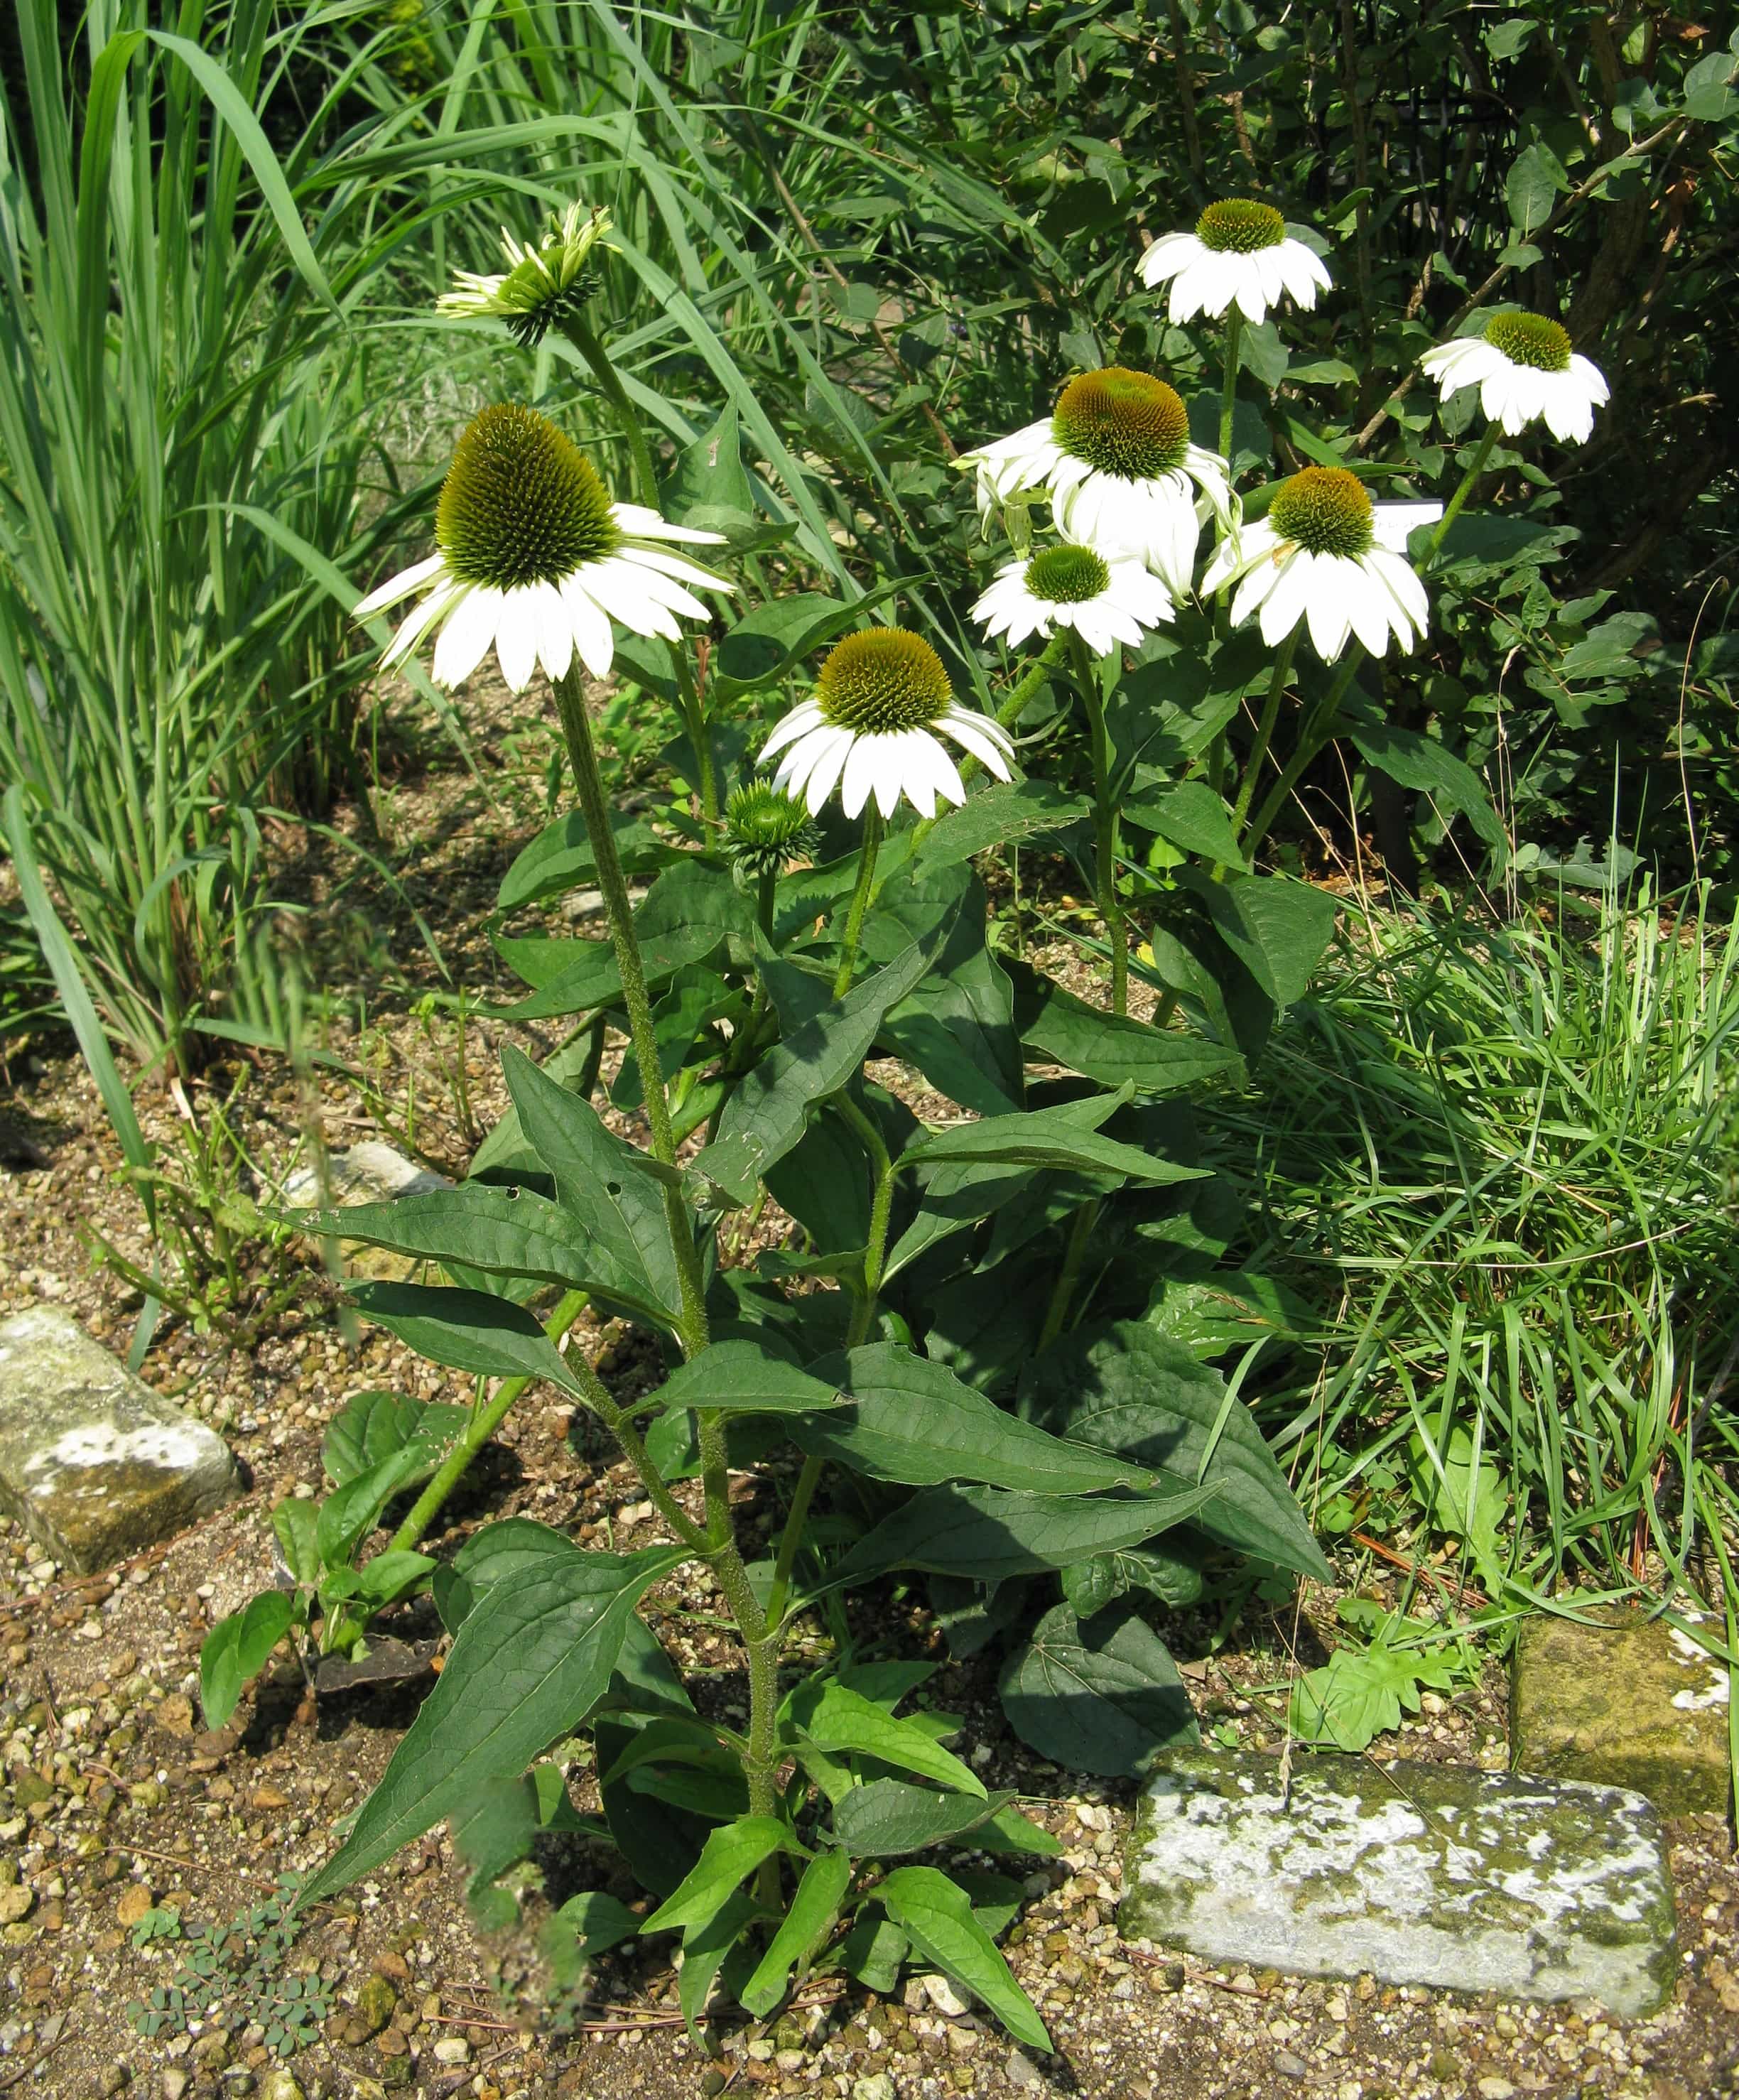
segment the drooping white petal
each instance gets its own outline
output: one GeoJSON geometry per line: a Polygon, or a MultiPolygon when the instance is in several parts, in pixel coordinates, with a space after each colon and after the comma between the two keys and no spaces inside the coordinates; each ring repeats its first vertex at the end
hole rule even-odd
{"type": "MultiPolygon", "coordinates": [[[[1260,607],[1260,633],[1271,647],[1292,631],[1304,613],[1311,593],[1315,558],[1304,549],[1295,549],[1283,562],[1272,567],[1272,582],[1264,581],[1250,602],[1260,607]]],[[[1249,604],[1241,612],[1238,609],[1251,585],[1263,572],[1256,571],[1246,581],[1234,603],[1234,621],[1247,615],[1249,604]]]]}
{"type": "Polygon", "coordinates": [[[530,587],[528,611],[536,636],[537,657],[548,677],[553,681],[565,676],[573,654],[573,629],[559,589],[550,583],[540,583],[530,587]]]}
{"type": "Polygon", "coordinates": [[[442,572],[445,567],[445,555],[439,551],[394,576],[359,601],[352,612],[352,618],[362,620],[410,595],[430,579],[442,572]]]}
{"type": "Polygon", "coordinates": [[[1305,615],[1312,642],[1325,663],[1335,661],[1346,644],[1351,625],[1348,607],[1348,591],[1344,571],[1350,567],[1357,573],[1357,564],[1339,556],[1317,556],[1313,559],[1310,587],[1305,602],[1305,615]]]}
{"type": "Polygon", "coordinates": [[[934,736],[926,735],[925,741],[928,748],[927,760],[932,783],[938,795],[957,806],[965,801],[965,790],[953,759],[943,744],[934,736]]]}
{"type": "Polygon", "coordinates": [[[1441,501],[1417,501],[1378,503],[1372,506],[1372,530],[1376,544],[1394,552],[1405,554],[1410,532],[1419,526],[1435,523],[1443,515],[1444,505],[1441,501]]]}
{"type": "Polygon", "coordinates": [[[444,580],[407,615],[382,656],[382,668],[392,668],[413,650],[422,637],[465,596],[468,587],[456,580],[444,580]]]}
{"type": "Polygon", "coordinates": [[[847,818],[854,818],[861,813],[876,783],[886,739],[861,734],[854,738],[845,759],[841,784],[841,810],[847,818]]]}
{"type": "Polygon", "coordinates": [[[1206,252],[1198,236],[1189,232],[1174,232],[1160,236],[1148,247],[1138,262],[1139,273],[1146,286],[1155,289],[1172,277],[1198,254],[1206,252]]]}
{"type": "Polygon", "coordinates": [[[536,588],[519,588],[503,593],[496,633],[496,651],[502,675],[510,690],[518,693],[527,686],[536,666],[539,633],[536,609],[536,588]]]}
{"type": "Polygon", "coordinates": [[[614,638],[609,618],[585,589],[579,572],[566,577],[560,589],[576,648],[585,667],[595,679],[607,677],[613,663],[614,638]]]}
{"type": "Polygon", "coordinates": [[[813,733],[807,743],[813,754],[806,774],[806,800],[811,814],[818,814],[835,788],[856,738],[852,731],[843,727],[828,724],[822,730],[813,733]]]}
{"type": "Polygon", "coordinates": [[[1371,656],[1381,656],[1385,653],[1391,627],[1397,627],[1397,638],[1405,646],[1410,638],[1410,630],[1396,626],[1389,592],[1365,561],[1358,562],[1357,575],[1345,576],[1345,607],[1353,633],[1371,656]]]}
{"type": "Polygon", "coordinates": [[[502,593],[491,587],[474,586],[465,594],[448,619],[436,643],[432,673],[438,684],[456,688],[468,679],[493,643],[502,601],[502,593]]]}
{"type": "Polygon", "coordinates": [[[1009,759],[1004,756],[1002,730],[983,717],[956,708],[945,712],[936,722],[935,728],[960,744],[998,778],[1005,780],[1011,777],[1009,759]]]}
{"type": "Polygon", "coordinates": [[[891,816],[903,792],[921,818],[934,814],[935,790],[927,761],[933,740],[922,730],[911,730],[884,739],[889,748],[881,761],[876,783],[877,803],[885,818],[891,816]]]}
{"type": "Polygon", "coordinates": [[[735,586],[686,558],[655,549],[629,545],[618,549],[619,557],[644,568],[652,569],[688,585],[710,590],[726,593],[734,592],[735,586]]]}
{"type": "Polygon", "coordinates": [[[1380,579],[1413,629],[1422,638],[1429,625],[1429,602],[1423,584],[1408,562],[1399,555],[1374,547],[1363,558],[1368,572],[1380,579]]]}

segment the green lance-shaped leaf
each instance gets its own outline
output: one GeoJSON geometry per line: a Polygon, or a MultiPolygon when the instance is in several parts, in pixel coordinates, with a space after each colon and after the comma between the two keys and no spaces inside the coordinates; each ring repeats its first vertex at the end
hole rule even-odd
{"type": "Polygon", "coordinates": [[[289,1214],[290,1220],[303,1231],[377,1245],[418,1259],[468,1267],[493,1274],[590,1289],[596,1263],[591,1233],[558,1205],[528,1190],[470,1184],[390,1202],[289,1214]]]}
{"type": "Polygon", "coordinates": [[[1282,876],[1248,876],[1220,883],[1203,881],[1198,891],[1221,938],[1276,1006],[1283,1009],[1303,996],[1314,968],[1333,935],[1338,906],[1333,895],[1301,881],[1282,876]]]}
{"type": "Polygon", "coordinates": [[[469,1538],[452,1560],[438,1567],[431,1581],[435,1606],[448,1631],[455,1632],[483,1596],[497,1585],[545,1573],[556,1563],[574,1563],[584,1559],[584,1551],[562,1533],[530,1519],[515,1515],[490,1524],[469,1538]]]}
{"type": "Polygon", "coordinates": [[[1246,864],[1224,800],[1203,781],[1172,780],[1162,782],[1122,805],[1125,820],[1157,834],[1170,845],[1207,860],[1242,870],[1246,864]]]}
{"type": "Polygon", "coordinates": [[[682,1944],[684,1959],[678,1981],[678,2007],[698,2049],[703,2046],[699,2023],[719,1972],[735,1951],[740,1957],[743,1937],[756,1912],[753,1899],[745,1892],[733,1895],[705,1921],[686,1928],[682,1944]]]}
{"type": "Polygon", "coordinates": [[[585,1967],[619,1943],[638,1935],[641,1918],[616,1898],[602,1891],[588,1891],[569,1899],[544,1925],[540,1941],[541,1950],[560,1984],[572,1985],[585,1967]]]}
{"type": "MultiPolygon", "coordinates": [[[[951,1164],[1002,1165],[1117,1174],[1158,1185],[1204,1177],[1206,1170],[1184,1167],[1106,1137],[1057,1108],[988,1117],[935,1133],[908,1147],[898,1162],[903,1167],[951,1164]]],[[[1105,1118],[1123,1105],[1129,1095],[1123,1092],[1102,1097],[1105,1118]]]]}
{"type": "Polygon", "coordinates": [[[536,1754],[578,1722],[606,1690],[629,1620],[643,1591],[686,1557],[682,1549],[658,1549],[627,1556],[593,1553],[494,1588],[462,1623],[442,1674],[336,1855],[308,1883],[298,1900],[309,1904],[333,1895],[466,1802],[478,1780],[521,1773],[536,1754]]]}
{"type": "Polygon", "coordinates": [[[724,1908],[743,1881],[773,1853],[782,1850],[800,1857],[809,1856],[786,1824],[775,1817],[751,1815],[717,1829],[708,1836],[698,1863],[669,1898],[641,1925],[642,1934],[705,1925],[724,1908]]]}
{"type": "Polygon", "coordinates": [[[1195,1519],[1213,1502],[1217,1489],[1211,1484],[1189,1492],[1166,1497],[1091,1497],[1026,1494],[983,1487],[943,1486],[921,1491],[871,1531],[828,1573],[819,1590],[832,1590],[903,1567],[993,1582],[1014,1576],[1060,1569],[1093,1554],[1137,1544],[1180,1523],[1195,1519]]]}
{"type": "Polygon", "coordinates": [[[850,1789],[834,1805],[833,1831],[840,1844],[854,1857],[876,1858],[895,1856],[963,1839],[1009,1807],[1015,1798],[1012,1789],[977,1798],[958,1793],[944,1793],[887,1778],[850,1789]]]}
{"type": "Polygon", "coordinates": [[[201,1705],[208,1729],[221,1728],[234,1710],[244,1686],[260,1672],[277,1643],[288,1630],[296,1615],[297,1604],[294,1592],[274,1590],[257,1594],[242,1610],[227,1616],[215,1624],[202,1645],[200,1661],[201,1705]]]}
{"type": "Polygon", "coordinates": [[[999,1683],[1004,1710],[1017,1735],[1042,1755],[1069,1767],[1109,1776],[1132,1776],[1156,1750],[1199,1740],[1186,1689],[1167,1648],[1132,1607],[1105,1611],[1084,1623],[1066,1603],[1046,1612],[1026,1643],[1006,1662],[999,1683]]]}
{"type": "MultiPolygon", "coordinates": [[[[1365,759],[1400,786],[1428,796],[1441,814],[1464,815],[1478,836],[1488,845],[1498,846],[1505,838],[1503,825],[1484,781],[1467,763],[1441,743],[1415,731],[1380,721],[1351,726],[1348,736],[1365,759]]],[[[1570,670],[1568,658],[1563,669],[1570,670]]]]}
{"type": "MultiPolygon", "coordinates": [[[[573,810],[548,825],[515,858],[501,885],[496,909],[503,915],[596,882],[596,855],[581,813],[573,810]]],[[[672,863],[683,850],[661,840],[644,817],[620,811],[612,817],[612,833],[625,873],[635,876],[672,863]]]]}
{"type": "Polygon", "coordinates": [[[555,1180],[558,1205],[589,1238],[589,1286],[596,1294],[632,1311],[649,1309],[657,1323],[669,1326],[681,1315],[679,1273],[665,1206],[656,1180],[643,1168],[646,1157],[609,1131],[590,1106],[510,1045],[502,1050],[503,1070],[526,1141],[555,1180]]]}
{"type": "Polygon", "coordinates": [[[329,1426],[322,1444],[322,1464],[333,1486],[342,1487],[409,1445],[423,1445],[430,1473],[470,1418],[468,1407],[442,1403],[426,1404],[391,1392],[370,1390],[353,1396],[329,1426]]]}
{"type": "Polygon", "coordinates": [[[1193,1034],[1158,1029],[1131,1016],[1120,1016],[1092,1007],[1012,956],[1001,959],[1014,987],[1014,1021],[1026,1051],[1111,1087],[1130,1085],[1140,1094],[1169,1094],[1241,1073],[1243,1061],[1236,1054],[1193,1034]]]}
{"type": "Polygon", "coordinates": [[[328,1496],[320,1505],[316,1523],[316,1542],[320,1562],[327,1571],[346,1566],[362,1541],[374,1529],[387,1502],[403,1490],[429,1476],[438,1462],[438,1455],[422,1445],[414,1443],[403,1446],[328,1496]]]}
{"type": "Polygon", "coordinates": [[[792,1967],[805,1970],[827,1938],[839,1916],[854,1872],[850,1857],[836,1848],[819,1852],[806,1867],[790,1909],[776,1931],[761,1961],[740,1993],[741,2003],[756,2018],[765,2018],[783,1996],[792,1967]]]}
{"type": "Polygon", "coordinates": [[[918,848],[917,860],[926,868],[940,868],[969,861],[982,851],[999,845],[1016,845],[1091,818],[1091,806],[1084,797],[1070,795],[1048,781],[1031,778],[1017,782],[992,783],[971,795],[964,804],[937,818],[918,848]]]}
{"type": "Polygon", "coordinates": [[[470,1290],[376,1282],[351,1284],[349,1293],[360,1311],[433,1361],[480,1377],[540,1379],[583,1401],[587,1392],[532,1313],[507,1299],[470,1290]]]}
{"type": "Polygon", "coordinates": [[[858,1472],[908,1485],[927,1486],[960,1480],[1037,1493],[1082,1494],[1117,1487],[1146,1488],[1153,1482],[1144,1467],[1106,1462],[1102,1453],[1069,1443],[1009,1413],[946,1369],[894,1343],[864,1345],[814,1366],[819,1383],[844,1390],[851,1404],[829,1414],[801,1417],[789,1425],[789,1434],[805,1451],[836,1459],[858,1472]]]}
{"type": "Polygon", "coordinates": [[[909,995],[929,967],[934,949],[914,942],[898,956],[781,1043],[751,1071],[725,1109],[717,1139],[698,1154],[691,1168],[691,1182],[709,1198],[739,1207],[752,1202],[757,1182],[767,1168],[792,1149],[803,1133],[810,1107],[854,1079],[872,1048],[888,1010],[909,995]]]}
{"type": "Polygon", "coordinates": [[[835,1680],[802,1686],[788,1703],[788,1725],[819,1751],[867,1755],[981,1799],[986,1790],[972,1770],[936,1741],[933,1734],[918,1721],[898,1718],[874,1701],[835,1680]]]}
{"type": "Polygon", "coordinates": [[[1329,1580],[1329,1570],[1294,1495],[1247,1406],[1228,1394],[1222,1378],[1182,1346],[1139,1322],[1120,1322],[1066,1336],[1027,1368],[1020,1383],[1023,1410],[1057,1434],[1126,1454],[1181,1488],[1202,1482],[1217,1491],[1196,1520],[1215,1538],[1317,1580],[1329,1580]]]}
{"type": "Polygon", "coordinates": [[[938,1869],[919,1866],[896,1868],[872,1892],[889,1916],[907,1935],[917,1952],[979,1997],[1019,2043],[1048,2053],[1052,2041],[1035,2008],[1014,1980],[999,1949],[975,1916],[968,1895],[938,1869]]]}
{"type": "Polygon", "coordinates": [[[843,1405],[844,1397],[838,1386],[790,1362],[753,1339],[741,1339],[715,1342],[678,1366],[664,1383],[637,1404],[667,1412],[674,1406],[740,1414],[795,1414],[834,1410],[843,1405]]]}

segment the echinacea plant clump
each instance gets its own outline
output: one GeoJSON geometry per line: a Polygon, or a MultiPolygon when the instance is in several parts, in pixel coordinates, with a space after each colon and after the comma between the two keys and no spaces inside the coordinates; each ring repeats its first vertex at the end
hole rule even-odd
{"type": "MultiPolygon", "coordinates": [[[[1277,1302],[1260,1277],[1197,1291],[1229,1193],[1195,1155],[1190,1093],[1231,1081],[1307,982],[1334,929],[1333,901],[1257,855],[1306,767],[1337,739],[1403,769],[1423,739],[1387,718],[1384,677],[1427,640],[1454,522],[1504,435],[1535,417],[1581,437],[1604,383],[1541,317],[1496,314],[1424,360],[1445,393],[1477,385],[1490,423],[1445,504],[1319,437],[1265,479],[1232,461],[1242,333],[1332,292],[1322,242],[1264,199],[1226,199],[1148,249],[1139,273],[1181,323],[1216,327],[1224,376],[1198,420],[1167,375],[1116,365],[1050,377],[1048,413],[962,452],[985,534],[1009,536],[992,577],[957,580],[984,647],[962,651],[916,593],[894,617],[836,601],[771,660],[741,650],[730,677],[703,678],[691,641],[741,589],[731,533],[665,514],[654,448],[609,351],[607,219],[576,207],[497,277],[464,276],[444,311],[531,346],[560,331],[619,420],[619,452],[582,451],[552,404],[486,408],[461,439],[433,520],[435,549],[362,601],[364,613],[413,598],[386,660],[430,647],[435,680],[460,687],[492,659],[515,691],[546,682],[577,802],[521,856],[502,893],[514,913],[582,883],[602,895],[608,937],[498,935],[527,990],[505,1016],[566,1031],[546,1063],[504,1053],[512,1114],[463,1185],[307,1221],[411,1258],[432,1281],[351,1286],[362,1313],[479,1384],[471,1410],[364,1396],[328,1437],[329,1496],[280,1507],[284,1582],[214,1630],[204,1657],[207,1717],[216,1725],[286,1629],[354,1652],[376,1612],[427,1590],[452,1643],[435,1688],[303,1901],[329,1896],[448,1819],[483,1897],[543,1832],[582,1829],[616,1844],[652,1899],[637,1912],[597,1892],[553,1921],[553,1950],[570,1969],[632,1935],[679,1939],[681,2008],[695,2029],[724,2002],[763,2020],[819,1972],[889,1991],[907,1962],[947,1971],[1032,2049],[1051,2042],[996,1944],[1020,1906],[1022,1857],[1057,1849],[926,1693],[933,1668],[870,1644],[841,1599],[894,1578],[929,1604],[959,1655],[1004,1639],[1004,1710],[1030,1746],[1076,1770],[1123,1775],[1194,1726],[1150,1609],[1199,1593],[1203,1563],[1240,1555],[1309,1579],[1327,1564],[1251,1413],[1217,1366],[1213,1319],[1265,1331],[1277,1302]],[[640,1479],[659,1542],[602,1552],[523,1517],[487,1524],[445,1562],[419,1551],[441,1503],[506,1408],[537,1384],[588,1413],[640,1479]],[[973,858],[1041,838],[1075,860],[1092,890],[1106,998],[1084,999],[1001,944],[973,858]],[[677,814],[661,829],[611,810],[594,741],[585,680],[620,669],[669,718],[677,814]],[[685,1686],[657,1630],[699,1574],[736,1644],[734,1698],[685,1686]],[[657,1337],[664,1381],[624,1400],[589,1361],[575,1323],[587,1304],[657,1337]],[[732,773],[722,717],[797,684],[793,702],[732,773]],[[791,1230],[751,1263],[720,1258],[737,1224],[783,1212],[791,1230]],[[756,1467],[772,1502],[770,1529],[744,1526],[731,1477],[756,1467]],[[889,1057],[950,1107],[924,1121],[887,1083],[889,1057]],[[384,1552],[360,1553],[391,1499],[421,1490],[384,1552]],[[599,1114],[606,1030],[625,1045],[599,1114]],[[598,1812],[580,1815],[568,1780],[588,1766],[598,1812]],[[825,1661],[795,1635],[819,1617],[832,1636],[825,1661]],[[1080,770],[1047,778],[1045,757],[1074,748],[1080,770]]],[[[742,481],[734,419],[685,463],[686,501],[719,524],[742,481]]]]}

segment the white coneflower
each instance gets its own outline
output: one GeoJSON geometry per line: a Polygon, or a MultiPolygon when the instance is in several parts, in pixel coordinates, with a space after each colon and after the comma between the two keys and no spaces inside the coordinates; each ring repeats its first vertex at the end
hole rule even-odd
{"type": "Polygon", "coordinates": [[[1438,382],[1443,399],[1468,386],[1479,385],[1483,412],[1507,435],[1516,435],[1531,421],[1541,417],[1560,441],[1584,443],[1591,434],[1594,409],[1610,399],[1606,378],[1591,361],[1572,351],[1569,336],[1559,322],[1529,312],[1507,312],[1491,315],[1481,334],[1463,337],[1428,351],[1420,360],[1423,370],[1438,382]]]}
{"type": "Polygon", "coordinates": [[[1251,200],[1232,199],[1210,204],[1199,217],[1194,233],[1165,234],[1148,247],[1137,266],[1145,284],[1156,289],[1169,280],[1168,317],[1175,324],[1185,323],[1199,312],[1217,319],[1234,302],[1247,320],[1258,324],[1286,293],[1306,311],[1314,307],[1318,289],[1328,289],[1331,281],[1325,263],[1305,242],[1288,235],[1285,221],[1274,207],[1251,200]]]}
{"type": "Polygon", "coordinates": [[[835,646],[822,664],[813,697],[800,704],[775,729],[760,754],[762,761],[783,750],[775,781],[817,813],[838,784],[845,816],[856,817],[872,792],[882,816],[890,816],[903,793],[922,817],[933,815],[938,796],[958,805],[965,792],[954,760],[939,739],[951,738],[1001,779],[1009,779],[1013,747],[995,721],[956,704],[945,668],[933,647],[924,638],[898,628],[875,627],[847,637],[835,646]]]}
{"type": "Polygon", "coordinates": [[[552,681],[564,676],[575,654],[595,677],[608,673],[613,657],[612,618],[634,633],[678,638],[678,613],[706,620],[709,611],[686,586],[726,592],[733,588],[696,564],[651,543],[667,540],[719,545],[722,536],[669,524],[648,507],[612,501],[596,472],[569,439],[536,412],[508,404],[485,408],[462,433],[437,505],[436,553],[395,576],[360,601],[354,616],[365,619],[427,585],[428,593],[403,622],[382,660],[391,667],[439,626],[432,673],[441,685],[462,684],[493,646],[505,682],[516,692],[527,686],[540,660],[552,681]]]}
{"type": "Polygon", "coordinates": [[[1004,635],[1012,647],[1035,635],[1047,638],[1057,628],[1072,628],[1095,655],[1107,655],[1115,644],[1138,645],[1143,631],[1172,620],[1174,606],[1164,585],[1137,559],[1076,545],[1062,545],[1006,564],[972,608],[989,636],[1004,635]]]}
{"type": "Polygon", "coordinates": [[[1403,554],[1407,532],[1442,514],[1438,503],[1412,503],[1374,506],[1357,477],[1344,469],[1311,466],[1283,481],[1263,518],[1243,527],[1236,541],[1223,542],[1203,580],[1203,595],[1237,583],[1231,612],[1234,624],[1259,608],[1260,632],[1269,646],[1277,646],[1304,618],[1315,649],[1326,663],[1335,660],[1353,633],[1374,656],[1384,653],[1391,632],[1404,650],[1412,648],[1425,633],[1429,610],[1423,587],[1403,554]]]}
{"type": "Polygon", "coordinates": [[[956,465],[975,472],[981,515],[995,505],[1042,494],[1048,497],[1057,527],[1075,540],[1142,559],[1180,598],[1189,590],[1201,519],[1196,492],[1222,518],[1229,514],[1227,461],[1189,442],[1188,413],[1176,390],[1151,375],[1113,366],[1078,376],[1063,388],[1052,417],[962,456],[956,465]]]}
{"type": "Polygon", "coordinates": [[[509,268],[504,274],[456,271],[454,289],[437,298],[437,311],[453,318],[500,318],[523,347],[535,347],[550,328],[578,315],[598,288],[588,262],[594,247],[613,248],[605,237],[611,223],[610,212],[601,206],[588,210],[576,201],[536,247],[521,243],[504,227],[501,239],[509,268]]]}

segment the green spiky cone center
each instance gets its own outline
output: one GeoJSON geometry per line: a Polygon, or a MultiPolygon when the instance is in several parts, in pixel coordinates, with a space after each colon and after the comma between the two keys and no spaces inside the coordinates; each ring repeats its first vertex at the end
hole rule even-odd
{"type": "Polygon", "coordinates": [[[554,582],[612,552],[623,537],[611,515],[611,498],[598,475],[570,440],[537,412],[513,404],[485,408],[462,433],[440,493],[435,537],[452,574],[465,581],[508,590],[539,581],[554,582]]]}
{"type": "Polygon", "coordinates": [[[1048,549],[1032,558],[1026,565],[1024,580],[1033,598],[1054,603],[1080,603],[1096,598],[1109,583],[1109,567],[1098,554],[1086,547],[1063,546],[1048,549]]]}
{"type": "Polygon", "coordinates": [[[1117,366],[1078,376],[1064,386],[1053,414],[1054,438],[1065,452],[1105,472],[1130,480],[1154,479],[1176,471],[1183,463],[1189,443],[1188,414],[1181,399],[1172,387],[1152,376],[1117,366]]]}
{"type": "Polygon", "coordinates": [[[930,643],[920,636],[898,628],[873,628],[845,638],[827,656],[817,679],[816,696],[828,721],[860,734],[884,735],[927,726],[940,718],[952,702],[951,687],[941,660],[930,643]]]}
{"type": "Polygon", "coordinates": [[[1196,234],[1205,247],[1217,253],[1249,254],[1279,245],[1285,237],[1285,223],[1278,210],[1254,200],[1229,199],[1208,205],[1197,220],[1196,234]]]}
{"type": "Polygon", "coordinates": [[[1569,337],[1560,324],[1549,318],[1529,313],[1508,313],[1494,315],[1484,329],[1485,340],[1514,364],[1548,373],[1567,370],[1572,353],[1569,337]]]}
{"type": "Polygon", "coordinates": [[[1352,558],[1367,552],[1373,542],[1372,510],[1369,496],[1357,476],[1344,469],[1311,466],[1285,480],[1275,496],[1268,514],[1281,539],[1312,553],[1352,558]]]}
{"type": "Polygon", "coordinates": [[[788,861],[810,858],[819,836],[805,805],[767,780],[756,779],[737,788],[728,796],[724,813],[726,853],[734,862],[750,874],[777,873],[788,861]]]}

